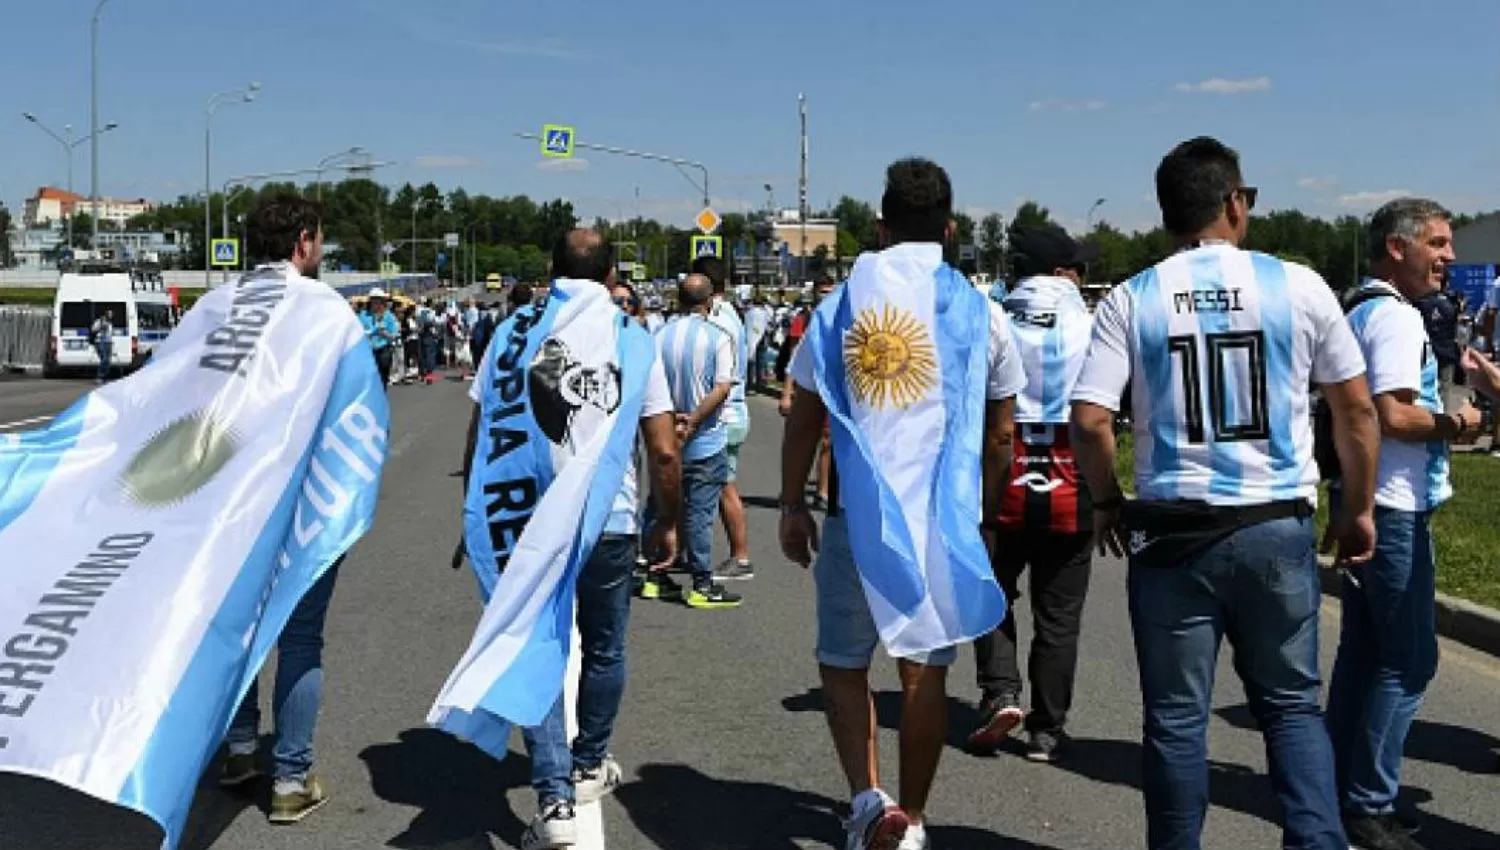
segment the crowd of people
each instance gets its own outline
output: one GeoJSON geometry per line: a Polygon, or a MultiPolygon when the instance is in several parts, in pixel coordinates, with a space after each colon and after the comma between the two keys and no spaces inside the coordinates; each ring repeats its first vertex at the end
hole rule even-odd
{"type": "MultiPolygon", "coordinates": [[[[1421,850],[1416,817],[1397,808],[1404,740],[1437,668],[1431,513],[1452,495],[1447,446],[1478,433],[1481,417],[1461,394],[1447,400],[1420,304],[1441,289],[1453,252],[1448,211],[1426,199],[1393,200],[1369,218],[1369,278],[1344,301],[1310,268],[1240,248],[1259,192],[1244,180],[1237,152],[1210,138],[1177,145],[1156,168],[1156,194],[1176,252],[1113,289],[1092,312],[1079,291],[1094,250],[1053,225],[1019,229],[1008,246],[1017,280],[1001,303],[979,296],[942,257],[953,235],[953,190],[945,171],[926,159],[904,159],[888,168],[879,227],[884,249],[861,258],[847,282],[818,285],[813,301],[790,308],[732,301],[723,262],[701,258],[678,287],[674,315],[646,309],[598,232],[572,231],[553,248],[552,277],[606,287],[630,334],[649,334],[655,351],[639,405],[638,452],[577,583],[583,653],[577,737],[567,740],[560,697],[547,724],[526,730],[539,809],[522,839],[525,850],[568,847],[576,841],[575,806],[609,794],[625,776],[607,748],[624,689],[630,594],[715,611],[744,604],[726,585],[755,577],[736,472],[752,423],[746,393],[779,378],[783,425],[779,544],[786,558],[812,570],[816,585],[816,656],[833,743],[850,789],[847,850],[929,849],[925,809],[947,733],[947,670],[965,644],[974,644],[981,717],[968,742],[990,750],[1022,728],[1027,759],[1047,763],[1067,747],[1083,611],[1095,552],[1129,559],[1128,598],[1143,706],[1144,796],[1151,850],[1195,850],[1209,803],[1207,735],[1216,660],[1225,638],[1265,742],[1287,848],[1421,850]],[[984,608],[984,600],[944,600],[942,583],[973,560],[963,541],[982,532],[985,580],[1009,603],[1002,615],[913,651],[890,649],[906,624],[984,608]],[[1332,482],[1329,545],[1336,546],[1344,617],[1325,715],[1318,651],[1320,589],[1313,518],[1320,483],[1332,482]],[[882,642],[897,659],[901,679],[900,784],[892,796],[880,784],[868,667],[882,642]],[[872,447],[915,422],[938,430],[931,452],[955,491],[942,493],[938,477],[903,478],[917,461],[872,447]],[[850,502],[904,510],[922,502],[933,526],[846,521],[850,502]],[[871,562],[894,552],[915,566],[921,601],[909,605],[871,562]],[[1115,476],[1117,426],[1126,411],[1136,453],[1133,496],[1115,476]],[[1029,663],[1022,676],[1014,608],[1024,598],[1033,618],[1029,663]],[[943,332],[906,321],[892,304],[909,295],[943,332]],[[722,561],[712,553],[716,518],[730,542],[722,561]]],[[[423,303],[393,320],[382,293],[371,293],[363,321],[384,376],[397,344],[421,343],[437,312],[423,303]]],[[[471,302],[449,322],[484,375],[509,324],[471,302]]],[[[1465,347],[1453,359],[1471,391],[1500,398],[1500,368],[1465,347]]],[[[549,309],[518,288],[508,313],[549,309]]],[[[245,761],[226,766],[226,784],[245,781],[245,761]]],[[[476,406],[464,466],[469,469],[480,413],[476,406]]],[[[425,342],[417,348],[419,374],[430,372],[425,342]]]]}

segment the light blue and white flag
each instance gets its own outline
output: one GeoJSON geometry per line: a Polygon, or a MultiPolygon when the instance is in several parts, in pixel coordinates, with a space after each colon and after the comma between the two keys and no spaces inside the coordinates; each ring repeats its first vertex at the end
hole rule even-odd
{"type": "Polygon", "coordinates": [[[903,246],[859,257],[848,281],[818,306],[802,344],[812,355],[817,388],[828,409],[842,505],[847,516],[860,518],[848,526],[851,547],[881,639],[894,656],[915,655],[973,639],[995,628],[1007,610],[980,533],[981,465],[991,311],[985,296],[941,260],[937,246],[903,246]]]}
{"type": "Polygon", "coordinates": [[[498,328],[476,378],[480,392],[480,420],[464,510],[466,548],[487,605],[470,646],[441,690],[427,722],[471,742],[498,759],[506,755],[511,725],[539,725],[562,692],[574,615],[577,577],[597,542],[632,459],[647,375],[656,350],[650,335],[615,308],[605,287],[593,281],[556,280],[544,307],[521,310],[498,328]]]}
{"type": "Polygon", "coordinates": [[[154,354],[149,367],[86,396],[42,430],[0,439],[0,672],[0,770],[42,777],[149,816],[165,829],[164,847],[177,845],[197,783],[229,725],[232,714],[299,599],[372,523],[387,441],[388,405],[369,347],[354,315],[334,290],[276,264],[206,294],[154,354]]]}

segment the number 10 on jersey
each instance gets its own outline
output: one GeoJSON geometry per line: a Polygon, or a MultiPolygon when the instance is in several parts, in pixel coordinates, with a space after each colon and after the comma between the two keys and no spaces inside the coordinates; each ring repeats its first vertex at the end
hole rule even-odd
{"type": "Polygon", "coordinates": [[[1215,442],[1231,442],[1268,439],[1270,435],[1265,358],[1265,339],[1263,331],[1228,331],[1204,334],[1201,341],[1208,368],[1207,415],[1202,392],[1199,336],[1191,334],[1167,337],[1169,355],[1178,360],[1182,379],[1182,399],[1187,441],[1191,444],[1206,443],[1205,419],[1211,419],[1215,442]]]}

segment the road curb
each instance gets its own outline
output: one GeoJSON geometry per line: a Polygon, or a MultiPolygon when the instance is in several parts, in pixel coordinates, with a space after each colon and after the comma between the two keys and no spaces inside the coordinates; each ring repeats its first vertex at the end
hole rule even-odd
{"type": "MultiPolygon", "coordinates": [[[[1437,630],[1439,635],[1500,658],[1500,611],[1462,599],[1437,592],[1435,603],[1437,630]]],[[[1335,597],[1339,595],[1340,574],[1332,568],[1332,558],[1320,555],[1320,576],[1323,593],[1335,597]]]]}

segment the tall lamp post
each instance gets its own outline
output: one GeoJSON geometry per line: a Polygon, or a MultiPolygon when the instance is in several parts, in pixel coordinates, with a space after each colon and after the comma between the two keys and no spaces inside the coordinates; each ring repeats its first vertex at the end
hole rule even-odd
{"type": "Polygon", "coordinates": [[[348,149],[324,158],[316,165],[317,173],[316,181],[317,187],[316,192],[318,201],[322,201],[322,173],[332,167],[334,163],[347,157],[359,157],[364,156],[368,153],[363,146],[354,146],[348,149]]]}
{"type": "Polygon", "coordinates": [[[90,46],[91,81],[90,88],[91,112],[89,138],[91,142],[91,215],[92,221],[91,248],[97,248],[99,228],[99,199],[98,140],[101,133],[98,123],[98,70],[97,39],[99,19],[104,7],[110,0],[99,0],[91,19],[90,46]]]}
{"type": "MultiPolygon", "coordinates": [[[[32,123],[62,146],[66,157],[67,190],[70,196],[74,194],[73,165],[73,151],[84,142],[92,140],[95,134],[91,133],[90,136],[80,139],[73,139],[71,124],[64,126],[64,132],[61,136],[42,123],[33,113],[23,113],[23,118],[32,123]]],[[[74,220],[76,216],[76,202],[75,209],[67,218],[67,238],[69,249],[74,246],[74,220]]],[[[97,131],[101,135],[119,127],[118,122],[110,122],[97,131]]]]}
{"type": "Polygon", "coordinates": [[[1106,202],[1106,199],[1101,197],[1095,200],[1089,209],[1086,218],[1087,226],[1090,231],[1092,230],[1092,218],[1095,211],[1106,202]]]}
{"type": "Polygon", "coordinates": [[[251,82],[246,89],[221,92],[209,98],[206,108],[205,133],[205,192],[204,257],[205,289],[211,286],[212,257],[211,253],[212,235],[211,195],[212,187],[211,168],[212,118],[218,107],[223,104],[249,103],[253,101],[261,86],[259,82],[251,82]]]}

